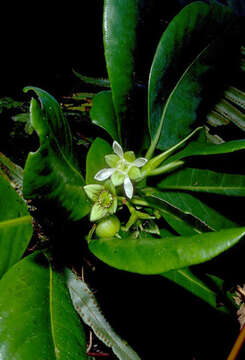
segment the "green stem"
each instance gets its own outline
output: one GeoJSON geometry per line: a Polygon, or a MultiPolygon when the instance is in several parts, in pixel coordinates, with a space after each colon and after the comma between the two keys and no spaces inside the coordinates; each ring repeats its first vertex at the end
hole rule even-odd
{"type": "Polygon", "coordinates": [[[148,175],[148,173],[155,169],[156,168],[167,158],[175,151],[180,147],[187,141],[196,134],[196,132],[200,131],[203,127],[198,127],[186,137],[178,143],[166,151],[160,154],[149,161],[146,164],[142,169],[143,174],[148,175]]]}
{"type": "Polygon", "coordinates": [[[138,198],[133,198],[131,201],[134,205],[138,206],[149,207],[150,205],[148,202],[142,199],[138,198]]]}
{"type": "Polygon", "coordinates": [[[154,176],[159,175],[165,173],[167,173],[176,169],[184,164],[184,161],[177,161],[170,163],[161,167],[157,168],[153,170],[146,175],[150,176],[154,176]]]}

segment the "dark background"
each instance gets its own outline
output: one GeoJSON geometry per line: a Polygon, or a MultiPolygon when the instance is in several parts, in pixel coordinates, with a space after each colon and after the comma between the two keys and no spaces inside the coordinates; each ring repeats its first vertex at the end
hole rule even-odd
{"type": "Polygon", "coordinates": [[[54,95],[64,95],[71,89],[76,78],[72,73],[72,68],[87,75],[100,76],[105,75],[105,66],[103,56],[102,31],[102,0],[94,0],[90,1],[83,1],[79,4],[74,2],[61,2],[55,7],[46,3],[36,2],[31,5],[7,5],[2,13],[2,18],[7,17],[0,27],[1,33],[1,61],[0,74],[1,84],[0,88],[1,96],[12,96],[19,97],[24,86],[31,85],[40,87],[54,95]]]}

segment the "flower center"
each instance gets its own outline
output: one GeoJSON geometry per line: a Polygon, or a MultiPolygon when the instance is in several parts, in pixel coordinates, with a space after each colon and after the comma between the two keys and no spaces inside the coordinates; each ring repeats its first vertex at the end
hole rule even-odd
{"type": "Polygon", "coordinates": [[[105,190],[103,190],[100,194],[98,198],[98,202],[101,207],[106,208],[110,208],[113,203],[113,198],[112,194],[105,190]]]}
{"type": "Polygon", "coordinates": [[[117,165],[117,169],[126,175],[131,167],[132,166],[129,162],[124,159],[120,160],[119,160],[117,165]]]}

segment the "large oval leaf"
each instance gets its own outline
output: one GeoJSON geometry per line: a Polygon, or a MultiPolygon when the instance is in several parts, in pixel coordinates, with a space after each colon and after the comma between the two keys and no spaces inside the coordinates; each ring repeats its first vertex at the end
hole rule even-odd
{"type": "Polygon", "coordinates": [[[90,209],[89,203],[83,188],[84,180],[80,172],[72,150],[72,139],[69,126],[62,112],[58,103],[53,97],[43,90],[33,87],[26,87],[25,91],[33,90],[38,95],[41,107],[37,101],[33,98],[31,102],[31,122],[39,137],[40,141],[40,147],[35,153],[29,153],[25,166],[24,172],[23,191],[24,197],[28,199],[39,199],[54,200],[67,211],[71,219],[78,220],[87,215],[90,209]]]}
{"type": "Polygon", "coordinates": [[[24,202],[11,186],[9,182],[0,176],[0,252],[0,277],[14,264],[21,258],[27,247],[32,235],[32,219],[28,212],[27,206],[24,202]]]}
{"type": "Polygon", "coordinates": [[[215,5],[208,5],[202,2],[198,1],[185,7],[172,21],[164,33],[159,43],[152,65],[149,82],[148,103],[149,117],[149,127],[152,139],[152,152],[157,144],[158,149],[164,150],[176,144],[191,131],[191,126],[196,118],[196,111],[203,97],[203,90],[204,86],[211,86],[207,81],[206,75],[212,70],[212,77],[214,77],[213,69],[219,60],[220,47],[224,47],[222,42],[212,43],[220,33],[223,33],[227,26],[231,23],[233,16],[230,10],[226,7],[215,5]]]}
{"type": "Polygon", "coordinates": [[[53,270],[45,256],[40,253],[31,255],[18,263],[7,272],[0,282],[0,358],[3,360],[15,359],[36,360],[40,359],[51,360],[57,359],[62,360],[78,360],[87,359],[85,338],[81,324],[74,310],[64,278],[63,274],[53,270]]]}
{"type": "Polygon", "coordinates": [[[229,308],[224,306],[217,307],[217,293],[204,282],[197,276],[192,272],[190,268],[185,268],[183,269],[174,270],[167,272],[161,274],[161,275],[176,283],[192,293],[194,295],[200,298],[217,310],[223,311],[224,312],[229,313],[229,308]]]}
{"type": "Polygon", "coordinates": [[[134,57],[133,57],[136,44],[136,29],[138,18],[138,6],[139,0],[105,0],[104,7],[104,19],[103,23],[105,56],[107,69],[112,91],[112,96],[118,123],[119,139],[121,134],[121,123],[126,119],[126,113],[128,109],[129,97],[133,87],[134,65],[134,57]]]}
{"type": "Polygon", "coordinates": [[[159,274],[168,271],[185,267],[196,264],[202,263],[213,258],[224,251],[228,249],[239,241],[245,235],[245,228],[234,228],[232,229],[222,230],[218,232],[211,232],[185,237],[148,238],[140,238],[136,239],[128,238],[121,239],[115,238],[111,238],[93,239],[89,244],[89,248],[99,259],[112,266],[121,270],[144,274],[159,274]]]}
{"type": "Polygon", "coordinates": [[[104,168],[107,168],[108,166],[105,161],[105,155],[107,155],[113,152],[110,144],[104,140],[100,138],[96,138],[92,145],[91,146],[88,152],[86,160],[86,182],[87,184],[100,183],[102,183],[94,179],[94,177],[98,171],[99,171],[104,168]]]}
{"type": "Polygon", "coordinates": [[[93,123],[101,127],[108,132],[108,133],[114,140],[119,141],[118,133],[116,116],[115,115],[113,103],[112,98],[112,92],[110,91],[102,91],[97,94],[94,97],[92,101],[92,108],[90,112],[90,116],[93,123]]]}
{"type": "Polygon", "coordinates": [[[213,230],[217,231],[225,228],[229,228],[237,226],[237,224],[215,209],[215,206],[208,205],[197,197],[187,192],[175,191],[154,191],[146,200],[159,208],[164,218],[180,235],[188,235],[193,234],[193,231],[198,232],[213,230]],[[164,208],[169,212],[163,212],[164,208]]]}

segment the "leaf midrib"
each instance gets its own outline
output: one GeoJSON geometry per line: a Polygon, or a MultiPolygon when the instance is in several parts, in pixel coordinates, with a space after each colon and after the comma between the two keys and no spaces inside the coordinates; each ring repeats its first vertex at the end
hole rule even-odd
{"type": "Polygon", "coordinates": [[[187,274],[181,270],[177,270],[180,274],[191,282],[195,284],[195,285],[209,293],[213,296],[214,295],[216,294],[212,291],[207,287],[206,287],[202,284],[197,281],[196,281],[192,278],[187,275],[189,274],[187,274]]]}
{"type": "Polygon", "coordinates": [[[58,347],[56,346],[55,333],[54,324],[53,305],[53,274],[51,265],[49,262],[49,306],[50,318],[51,336],[54,348],[55,359],[58,359],[57,353],[58,347]]]}
{"type": "Polygon", "coordinates": [[[192,190],[216,190],[229,191],[233,190],[240,191],[245,191],[245,187],[233,186],[208,186],[190,185],[164,185],[164,187],[161,187],[161,190],[166,189],[173,189],[192,190]]]}
{"type": "MultiPolygon", "coordinates": [[[[165,116],[170,102],[176,90],[179,86],[181,82],[190,69],[201,56],[211,45],[213,41],[211,41],[194,59],[188,66],[179,79],[168,97],[165,105],[163,109],[163,111],[158,129],[154,138],[152,142],[151,147],[156,147],[159,141],[164,122],[165,116]]],[[[149,106],[150,104],[148,103],[149,112],[151,107],[149,106]]],[[[150,113],[149,115],[149,119],[151,120],[150,113]]]]}
{"type": "Polygon", "coordinates": [[[5,227],[9,227],[18,225],[31,224],[32,222],[32,217],[28,215],[26,216],[20,217],[12,219],[1,221],[0,222],[0,229],[5,227]]]}

